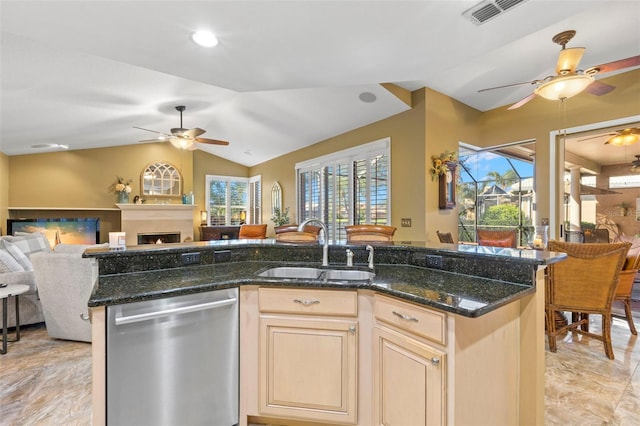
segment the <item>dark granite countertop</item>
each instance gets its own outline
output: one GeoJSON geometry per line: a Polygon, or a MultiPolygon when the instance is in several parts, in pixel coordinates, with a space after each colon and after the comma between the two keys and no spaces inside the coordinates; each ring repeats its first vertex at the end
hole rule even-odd
{"type": "MultiPolygon", "coordinates": [[[[256,276],[263,270],[283,265],[283,262],[248,261],[189,267],[102,276],[89,301],[89,306],[112,305],[252,284],[267,286],[346,289],[369,289],[397,297],[429,307],[470,317],[477,317],[514,301],[535,291],[535,286],[501,281],[407,265],[376,265],[374,270],[376,275],[372,281],[346,281],[340,282],[324,280],[268,278],[256,276]]],[[[298,266],[318,266],[318,264],[298,264],[298,266]]],[[[355,269],[367,269],[359,266],[355,269]]]]}
{"type": "MultiPolygon", "coordinates": [[[[567,256],[563,253],[448,244],[428,244],[417,242],[399,242],[375,246],[375,277],[371,280],[341,282],[319,279],[289,279],[261,277],[259,273],[270,268],[287,265],[320,267],[321,246],[314,244],[286,244],[268,240],[228,240],[230,241],[186,243],[129,247],[123,251],[95,250],[86,252],[84,256],[98,258],[100,273],[99,280],[89,300],[89,307],[105,306],[248,285],[312,288],[357,289],[368,289],[400,298],[432,308],[469,317],[478,317],[536,291],[535,274],[538,268],[560,261],[567,256]],[[441,256],[444,264],[440,270],[426,267],[426,256],[441,256]],[[198,253],[198,264],[184,266],[184,254],[198,253]]],[[[364,245],[335,244],[330,246],[329,255],[330,268],[345,269],[345,251],[348,247],[354,254],[355,269],[367,269],[367,252],[364,245]]]]}

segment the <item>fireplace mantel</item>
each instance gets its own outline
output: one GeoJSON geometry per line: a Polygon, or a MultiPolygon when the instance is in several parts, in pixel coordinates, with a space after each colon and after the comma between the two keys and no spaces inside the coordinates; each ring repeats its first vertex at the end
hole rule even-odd
{"type": "Polygon", "coordinates": [[[184,241],[189,239],[193,241],[194,231],[194,211],[198,206],[194,205],[172,204],[115,204],[121,211],[121,225],[122,231],[126,233],[126,245],[136,245],[138,233],[158,233],[162,232],[173,233],[180,233],[180,240],[184,241]]]}

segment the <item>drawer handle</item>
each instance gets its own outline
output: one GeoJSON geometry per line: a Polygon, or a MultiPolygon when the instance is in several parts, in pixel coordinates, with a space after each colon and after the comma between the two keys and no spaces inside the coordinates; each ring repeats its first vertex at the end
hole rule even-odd
{"type": "Polygon", "coordinates": [[[293,302],[302,304],[303,305],[307,306],[315,304],[319,304],[321,302],[318,300],[298,299],[294,299],[293,302]]]}
{"type": "Polygon", "coordinates": [[[404,320],[409,321],[418,322],[419,320],[415,317],[409,316],[396,312],[397,311],[392,311],[393,314],[404,320]]]}
{"type": "Polygon", "coordinates": [[[438,366],[440,362],[440,359],[435,357],[432,357],[434,358],[430,358],[432,359],[430,360],[433,365],[438,366]]]}

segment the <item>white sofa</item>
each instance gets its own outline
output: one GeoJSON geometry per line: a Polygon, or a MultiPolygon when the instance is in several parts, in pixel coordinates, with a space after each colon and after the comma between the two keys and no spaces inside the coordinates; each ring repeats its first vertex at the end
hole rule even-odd
{"type": "Polygon", "coordinates": [[[88,246],[57,245],[53,252],[41,252],[32,254],[31,259],[48,335],[53,338],[80,341],[91,342],[91,326],[89,319],[87,302],[98,277],[98,265],[95,258],[82,258],[82,254],[88,246]]]}
{"type": "MultiPolygon", "coordinates": [[[[52,250],[45,235],[40,233],[20,233],[14,236],[0,236],[0,282],[11,284],[26,284],[31,288],[28,292],[19,296],[20,324],[25,325],[45,322],[49,335],[56,338],[85,341],[91,341],[89,322],[80,318],[87,316],[87,302],[98,275],[98,268],[96,260],[81,258],[86,248],[105,247],[109,244],[95,245],[83,245],[59,244],[52,250]]],[[[8,305],[8,327],[15,327],[15,305],[12,300],[8,305]]],[[[0,304],[0,316],[3,308],[0,304]]]]}
{"type": "MultiPolygon", "coordinates": [[[[38,297],[33,268],[29,259],[32,253],[39,252],[51,252],[51,248],[45,235],[40,233],[25,234],[21,233],[15,236],[0,236],[0,283],[29,285],[29,291],[19,296],[20,320],[21,325],[33,324],[43,322],[44,318],[40,302],[38,297]]],[[[9,327],[15,327],[15,304],[12,299],[8,304],[7,321],[9,327]]],[[[2,315],[2,305],[0,305],[0,315],[2,315]]]]}

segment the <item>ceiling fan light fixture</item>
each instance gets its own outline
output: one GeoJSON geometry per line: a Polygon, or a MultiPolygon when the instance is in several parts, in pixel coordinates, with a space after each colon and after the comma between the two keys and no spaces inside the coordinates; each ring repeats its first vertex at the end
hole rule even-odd
{"type": "Polygon", "coordinates": [[[194,142],[195,141],[182,138],[171,138],[170,141],[173,146],[180,149],[187,149],[191,147],[194,143],[194,142]]]}
{"type": "Polygon", "coordinates": [[[615,146],[625,146],[634,144],[640,141],[640,135],[632,130],[634,129],[626,129],[618,134],[608,139],[604,144],[609,144],[615,146]]]}
{"type": "Polygon", "coordinates": [[[535,89],[533,90],[537,95],[549,100],[557,100],[566,99],[575,96],[584,90],[594,81],[594,77],[591,75],[579,74],[574,75],[556,76],[545,82],[535,89]]]}
{"type": "Polygon", "coordinates": [[[208,31],[201,30],[193,33],[191,39],[197,44],[202,47],[214,47],[218,44],[218,40],[216,36],[212,33],[208,31]]]}

